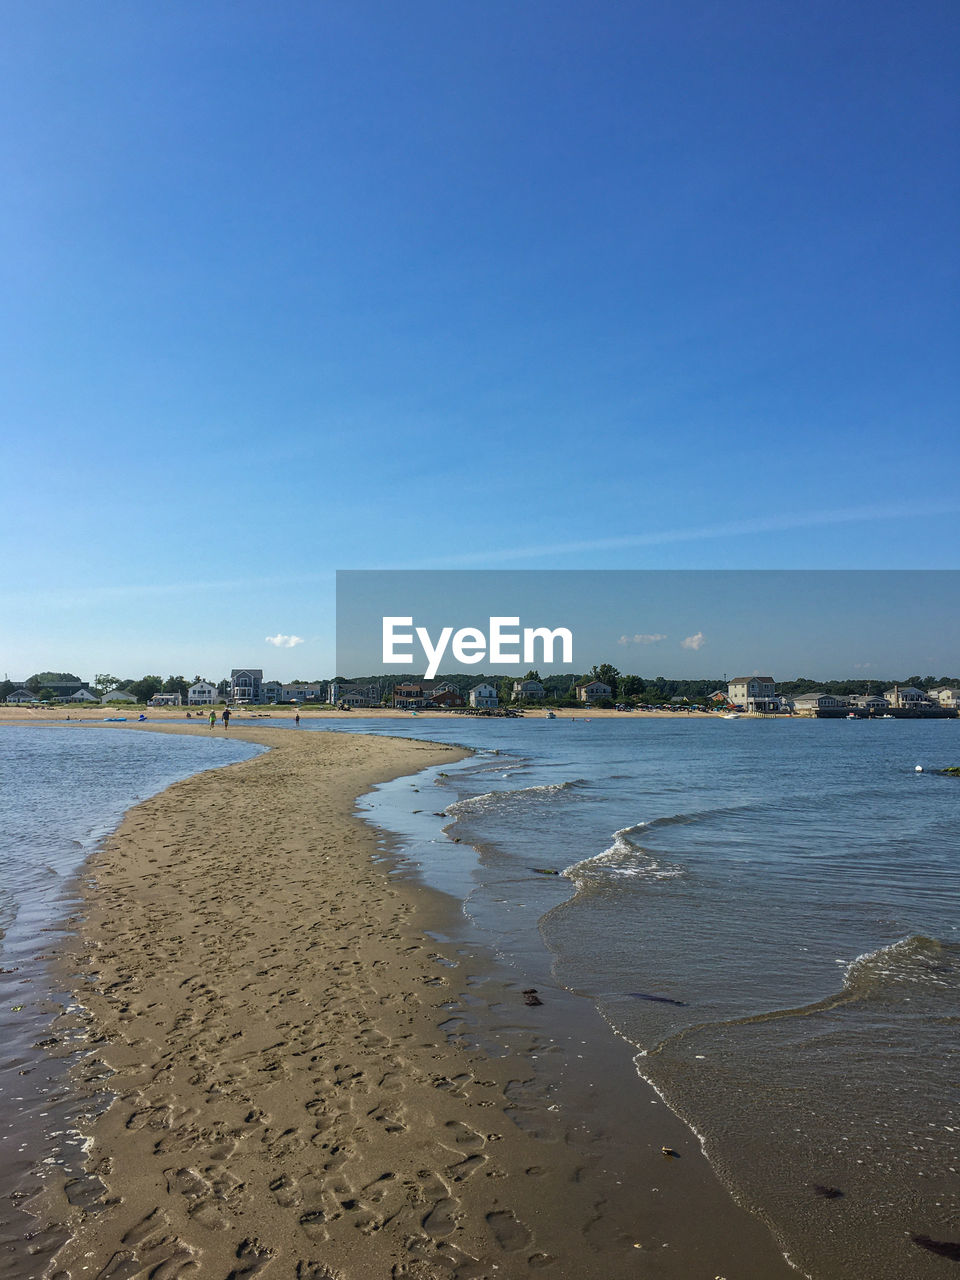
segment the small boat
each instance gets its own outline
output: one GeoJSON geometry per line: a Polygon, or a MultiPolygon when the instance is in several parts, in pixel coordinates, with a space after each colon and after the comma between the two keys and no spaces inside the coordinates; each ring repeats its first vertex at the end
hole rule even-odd
{"type": "Polygon", "coordinates": [[[735,719],[741,718],[742,713],[736,712],[731,712],[723,714],[722,718],[730,720],[735,719]]]}
{"type": "Polygon", "coordinates": [[[550,709],[546,714],[546,719],[557,719],[556,714],[550,709]]]}

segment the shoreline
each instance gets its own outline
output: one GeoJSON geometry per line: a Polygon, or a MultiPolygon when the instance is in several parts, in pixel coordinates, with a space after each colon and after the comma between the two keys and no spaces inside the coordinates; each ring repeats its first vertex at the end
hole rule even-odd
{"type": "MultiPolygon", "coordinates": [[[[690,1129],[650,1097],[622,1046],[591,1007],[561,989],[542,991],[545,1008],[525,1008],[518,977],[464,944],[459,904],[397,872],[387,839],[356,813],[356,800],[375,785],[470,753],[416,740],[304,734],[235,725],[229,735],[273,748],[250,761],[194,776],[133,809],[83,871],[85,910],[73,971],[96,969],[76,992],[92,1019],[91,1053],[116,1072],[106,1086],[117,1100],[94,1124],[90,1169],[106,1187],[96,1214],[54,1203],[75,1233],[54,1264],[61,1278],[123,1266],[122,1275],[161,1274],[249,1275],[272,1263],[277,1274],[326,1277],[635,1276],[639,1247],[652,1277],[793,1275],[763,1224],[736,1206],[706,1162],[690,1129]],[[637,1111],[611,1132],[609,1105],[590,1102],[598,1078],[610,1090],[631,1090],[637,1111]],[[309,814],[290,804],[307,789],[318,802],[309,814]]],[[[191,732],[191,726],[153,724],[146,731],[191,732]]]]}

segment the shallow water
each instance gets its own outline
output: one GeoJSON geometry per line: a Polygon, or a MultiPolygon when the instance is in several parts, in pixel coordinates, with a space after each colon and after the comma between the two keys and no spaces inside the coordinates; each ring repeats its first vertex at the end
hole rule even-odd
{"type": "Polygon", "coordinates": [[[40,1190],[44,1172],[65,1177],[77,1169],[82,1140],[79,1130],[82,1108],[97,1107],[96,1099],[76,1100],[65,1073],[83,1044],[80,1010],[70,1033],[61,1018],[54,1034],[54,1018],[71,1008],[68,995],[59,988],[50,961],[78,906],[74,879],[84,860],[119,822],[126,809],[189,775],[244,759],[264,749],[250,744],[120,730],[87,731],[75,726],[0,726],[0,1273],[12,1276],[31,1276],[30,1248],[41,1256],[49,1242],[43,1235],[24,1241],[31,1221],[18,1209],[40,1190]]]}
{"type": "Polygon", "coordinates": [[[483,721],[415,718],[408,722],[351,722],[349,729],[462,741],[491,753],[413,784],[401,779],[370,796],[368,817],[404,836],[410,857],[430,883],[462,897],[465,911],[500,953],[535,971],[543,941],[555,981],[594,1000],[611,1026],[635,1048],[637,1069],[697,1131],[712,1161],[735,1195],[768,1221],[791,1260],[811,1275],[901,1278],[948,1275],[956,1266],[948,1254],[960,1238],[958,1069],[960,1014],[960,839],[960,782],[929,771],[960,761],[960,721],[577,720],[483,721]],[[449,846],[443,827],[471,848],[449,846]]]}

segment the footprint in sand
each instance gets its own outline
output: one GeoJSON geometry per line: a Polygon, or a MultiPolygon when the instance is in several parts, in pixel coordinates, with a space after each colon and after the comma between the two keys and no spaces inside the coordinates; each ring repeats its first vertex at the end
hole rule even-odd
{"type": "Polygon", "coordinates": [[[447,1168],[446,1173],[455,1184],[464,1182],[480,1169],[487,1162],[487,1157],[479,1154],[473,1154],[447,1168]]]}
{"type": "Polygon", "coordinates": [[[229,1274],[226,1280],[242,1280],[246,1277],[254,1275],[265,1267],[273,1257],[273,1251],[262,1245],[258,1239],[248,1239],[243,1241],[237,1250],[238,1265],[229,1274]]]}
{"type": "Polygon", "coordinates": [[[269,1185],[278,1205],[282,1208],[293,1208],[302,1203],[302,1194],[295,1180],[289,1174],[283,1174],[269,1185]]]}
{"type": "Polygon", "coordinates": [[[502,1210],[486,1214],[486,1220],[497,1243],[504,1251],[511,1252],[524,1248],[530,1243],[531,1234],[527,1227],[517,1220],[513,1213],[509,1210],[502,1210]]]}
{"type": "Polygon", "coordinates": [[[471,1152],[479,1152],[486,1145],[487,1141],[495,1140],[499,1135],[490,1135],[486,1138],[459,1121],[450,1121],[445,1124],[446,1135],[453,1140],[457,1146],[463,1150],[471,1152]]]}

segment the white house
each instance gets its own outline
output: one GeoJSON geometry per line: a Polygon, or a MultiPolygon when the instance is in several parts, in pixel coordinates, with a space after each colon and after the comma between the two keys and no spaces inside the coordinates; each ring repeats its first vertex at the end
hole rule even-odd
{"type": "Polygon", "coordinates": [[[612,687],[600,680],[591,680],[575,685],[576,696],[579,701],[586,703],[592,703],[604,698],[612,698],[612,687]]]}
{"type": "Polygon", "coordinates": [[[196,706],[213,705],[217,700],[217,687],[207,681],[201,680],[192,685],[188,690],[187,702],[189,706],[196,706]]]}
{"type": "Polygon", "coordinates": [[[744,707],[747,711],[766,712],[776,712],[782,709],[780,699],[776,696],[775,682],[771,676],[746,676],[735,678],[728,682],[727,698],[734,705],[744,707]]]}
{"type": "Polygon", "coordinates": [[[496,709],[498,705],[498,696],[496,688],[488,683],[482,682],[469,690],[469,705],[474,708],[487,709],[496,709]]]}
{"type": "Polygon", "coordinates": [[[792,701],[794,711],[801,714],[814,714],[819,711],[838,711],[844,709],[848,706],[848,701],[845,697],[829,694],[822,690],[796,696],[792,701]]]}
{"type": "Polygon", "coordinates": [[[955,710],[960,709],[960,690],[950,687],[945,686],[930,690],[930,696],[938,702],[940,706],[955,710]]]}

